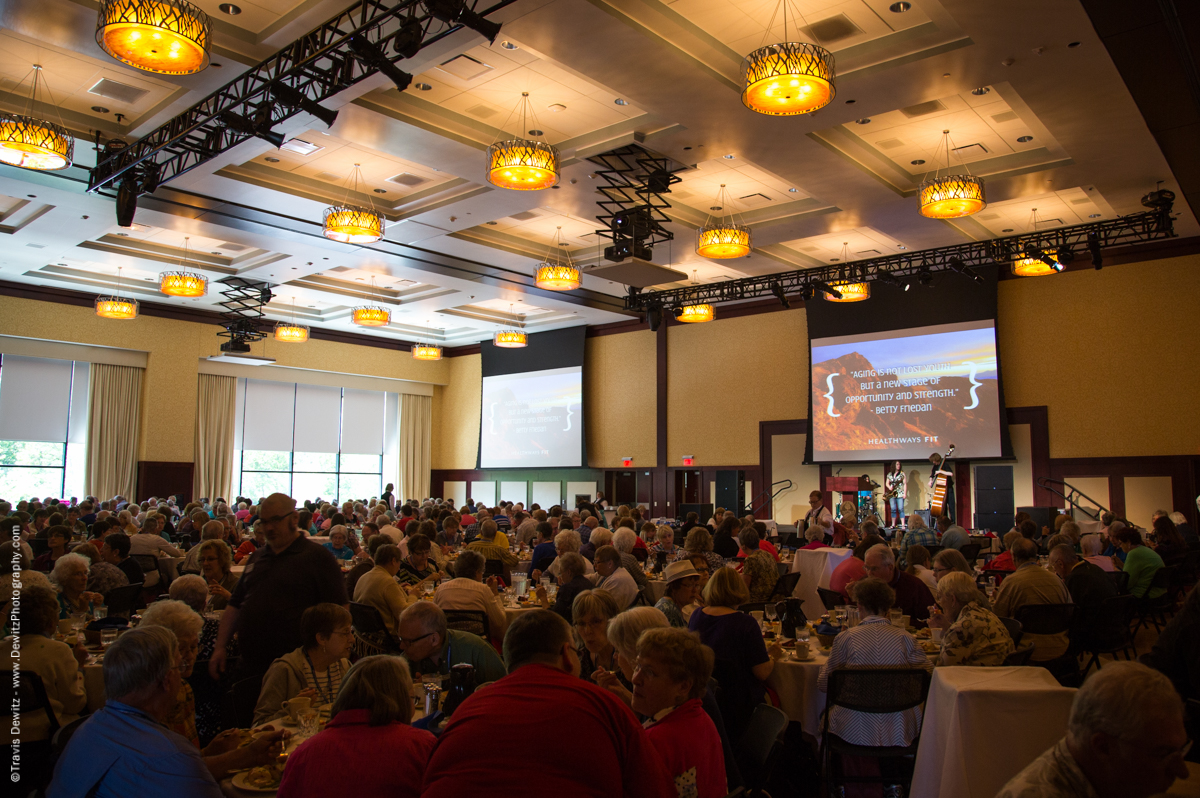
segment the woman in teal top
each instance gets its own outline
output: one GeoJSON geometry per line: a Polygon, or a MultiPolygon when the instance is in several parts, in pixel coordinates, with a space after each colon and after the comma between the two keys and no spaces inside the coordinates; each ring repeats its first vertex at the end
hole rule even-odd
{"type": "Polygon", "coordinates": [[[1134,597],[1154,599],[1162,596],[1165,592],[1165,588],[1159,587],[1151,589],[1150,585],[1155,575],[1164,565],[1162,558],[1153,550],[1143,545],[1141,535],[1137,529],[1127,527],[1118,531],[1116,535],[1117,543],[1126,556],[1123,564],[1116,555],[1111,558],[1116,569],[1123,569],[1129,576],[1129,591],[1134,597]]]}
{"type": "Polygon", "coordinates": [[[323,544],[325,548],[333,553],[338,560],[351,560],[354,556],[354,552],[352,548],[347,545],[347,532],[344,526],[339,525],[333,527],[330,531],[330,540],[323,544]]]}
{"type": "Polygon", "coordinates": [[[94,617],[94,607],[105,603],[102,595],[86,591],[90,563],[83,555],[69,553],[60,557],[55,563],[52,579],[59,589],[58,598],[60,609],[59,619],[69,618],[73,613],[84,612],[94,617]]]}

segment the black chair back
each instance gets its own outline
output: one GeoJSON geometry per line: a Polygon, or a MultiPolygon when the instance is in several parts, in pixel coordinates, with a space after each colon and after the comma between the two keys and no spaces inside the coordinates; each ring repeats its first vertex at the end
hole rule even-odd
{"type": "Polygon", "coordinates": [[[1027,646],[1026,648],[1018,649],[1008,655],[1003,662],[1003,666],[1026,666],[1030,663],[1034,650],[1033,646],[1027,646]]]}
{"type": "Polygon", "coordinates": [[[798,533],[789,531],[789,532],[780,531],[777,540],[777,548],[781,549],[785,547],[796,547],[798,540],[798,533]]]}
{"type": "Polygon", "coordinates": [[[932,562],[932,558],[942,551],[944,547],[940,545],[929,545],[925,547],[929,554],[932,562]]]}
{"type": "Polygon", "coordinates": [[[130,555],[132,559],[136,562],[141,569],[143,573],[158,573],[158,558],[154,555],[130,555]]]}
{"type": "Polygon", "coordinates": [[[140,604],[140,597],[143,586],[140,582],[135,584],[118,587],[111,590],[105,595],[105,603],[108,608],[108,618],[121,617],[129,619],[140,604]]]}
{"type": "Polygon", "coordinates": [[[263,675],[256,675],[234,682],[222,697],[221,706],[221,729],[248,728],[253,725],[254,713],[261,690],[263,675]]]}
{"type": "Polygon", "coordinates": [[[6,711],[10,711],[14,715],[44,711],[49,724],[49,730],[52,736],[60,727],[58,719],[51,705],[42,679],[38,673],[30,670],[19,670],[15,678],[7,677],[0,680],[0,700],[6,711]]]}
{"type": "Polygon", "coordinates": [[[962,546],[959,551],[971,566],[975,564],[983,545],[977,543],[967,543],[962,546]]]}
{"type": "Polygon", "coordinates": [[[758,704],[754,708],[746,727],[736,744],[735,752],[750,795],[760,795],[763,788],[769,781],[777,759],[783,747],[782,738],[790,720],[784,712],[767,704],[758,704]]]}
{"type": "Polygon", "coordinates": [[[502,560],[496,559],[486,559],[484,566],[483,577],[484,581],[491,576],[495,576],[501,579],[506,586],[509,584],[510,578],[502,560]]]}
{"type": "Polygon", "coordinates": [[[1129,574],[1123,571],[1106,572],[1108,577],[1113,581],[1116,587],[1118,594],[1129,594],[1129,574]]]}
{"type": "Polygon", "coordinates": [[[801,575],[799,572],[789,572],[780,576],[775,586],[774,595],[786,598],[793,595],[801,575]]]}
{"type": "Polygon", "coordinates": [[[362,634],[390,633],[378,609],[371,605],[361,603],[351,602],[349,606],[354,628],[362,634]]]}
{"type": "Polygon", "coordinates": [[[480,636],[485,640],[490,639],[490,624],[486,612],[479,610],[444,610],[448,628],[480,636]]]}
{"type": "Polygon", "coordinates": [[[1000,621],[1004,624],[1015,646],[1019,646],[1024,629],[1022,623],[1013,618],[1005,617],[999,617],[1000,621]]]}
{"type": "Polygon", "coordinates": [[[1048,635],[1068,632],[1077,607],[1073,604],[1030,604],[1019,608],[1016,614],[1016,618],[1021,624],[1024,633],[1048,635]]]}
{"type": "Polygon", "coordinates": [[[931,682],[931,671],[918,668],[839,668],[830,672],[828,683],[827,706],[838,706],[854,711],[872,714],[887,714],[899,712],[919,706],[925,702],[931,682]]]}
{"type": "Polygon", "coordinates": [[[26,542],[28,542],[35,557],[47,553],[50,549],[48,541],[46,539],[36,538],[31,538],[26,542]]]}
{"type": "Polygon", "coordinates": [[[827,611],[833,611],[837,606],[844,605],[846,602],[840,593],[827,589],[818,587],[817,590],[818,595],[827,611]]]}
{"type": "Polygon", "coordinates": [[[644,564],[648,559],[648,552],[646,549],[638,548],[633,548],[632,554],[637,561],[644,564]]]}

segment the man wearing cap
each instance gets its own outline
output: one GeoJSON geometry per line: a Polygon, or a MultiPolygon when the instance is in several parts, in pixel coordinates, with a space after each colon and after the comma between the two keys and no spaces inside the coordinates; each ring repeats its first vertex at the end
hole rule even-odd
{"type": "Polygon", "coordinates": [[[689,560],[681,560],[669,564],[664,571],[665,591],[663,596],[654,606],[665,615],[672,627],[687,628],[687,622],[681,609],[696,601],[701,577],[689,560]]]}

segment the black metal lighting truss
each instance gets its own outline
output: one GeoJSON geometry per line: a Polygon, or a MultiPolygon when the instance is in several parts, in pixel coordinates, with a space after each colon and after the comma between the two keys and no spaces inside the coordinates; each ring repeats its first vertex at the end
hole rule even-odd
{"type": "Polygon", "coordinates": [[[226,309],[220,314],[226,321],[222,323],[226,330],[217,336],[230,339],[219,346],[222,352],[250,352],[250,343],[262,340],[267,334],[262,328],[264,315],[263,309],[274,296],[269,283],[237,277],[228,277],[219,282],[226,288],[221,293],[226,299],[218,304],[226,309]]]}
{"type": "MultiPolygon", "coordinates": [[[[228,124],[228,120],[248,120],[261,133],[302,111],[301,107],[287,106],[271,88],[281,84],[302,93],[306,100],[318,104],[379,71],[351,47],[351,37],[360,37],[384,52],[393,64],[463,28],[462,24],[446,22],[433,15],[421,0],[404,0],[394,5],[376,0],[361,0],[218,90],[194,106],[137,141],[104,157],[91,171],[88,190],[93,193],[120,181],[128,173],[145,182],[147,175],[153,174],[153,185],[163,184],[201,165],[256,134],[247,125],[238,130],[228,124]]],[[[511,4],[516,0],[501,0],[480,12],[473,9],[486,0],[472,0],[470,12],[482,18],[511,4]]]]}
{"type": "Polygon", "coordinates": [[[810,299],[827,285],[842,282],[875,281],[895,286],[920,277],[943,271],[969,272],[969,267],[994,263],[1006,265],[1022,253],[1034,258],[1043,254],[1065,265],[1078,254],[1090,253],[1093,264],[1100,263],[1100,251],[1115,246],[1175,237],[1170,209],[1173,195],[1168,198],[1152,194],[1142,199],[1152,210],[1115,219],[996,239],[895,255],[853,263],[799,270],[702,285],[650,292],[630,290],[625,300],[626,309],[639,312],[669,310],[700,303],[710,304],[793,294],[810,299]]]}
{"type": "Polygon", "coordinates": [[[606,249],[606,259],[619,261],[632,255],[649,259],[647,250],[657,243],[673,240],[674,235],[662,225],[670,220],[664,211],[671,206],[662,195],[670,193],[670,186],[681,181],[673,172],[681,168],[669,158],[654,155],[635,145],[627,145],[587,159],[601,167],[594,174],[606,183],[597,189],[607,198],[597,203],[603,212],[596,218],[607,227],[596,231],[597,235],[613,241],[613,247],[606,249]]]}

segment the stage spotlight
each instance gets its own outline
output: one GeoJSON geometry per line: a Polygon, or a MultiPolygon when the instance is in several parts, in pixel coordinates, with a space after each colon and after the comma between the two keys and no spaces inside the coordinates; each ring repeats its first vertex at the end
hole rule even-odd
{"type": "Polygon", "coordinates": [[[785,309],[790,309],[790,303],[782,286],[780,283],[771,283],[771,292],[781,303],[785,309]]]}
{"type": "Polygon", "coordinates": [[[501,25],[485,19],[475,12],[467,8],[464,0],[425,0],[425,5],[430,14],[436,18],[445,22],[460,24],[481,34],[493,44],[501,29],[501,25]]]}
{"type": "Polygon", "coordinates": [[[147,194],[153,194],[159,185],[160,171],[159,165],[151,161],[143,162],[142,170],[143,169],[140,189],[140,193],[147,194]]]}
{"type": "Polygon", "coordinates": [[[1099,236],[1094,233],[1089,233],[1087,239],[1087,247],[1091,256],[1091,262],[1096,270],[1101,270],[1103,266],[1103,258],[1099,236]]]}
{"type": "Polygon", "coordinates": [[[842,292],[838,290],[824,281],[819,280],[815,280],[813,284],[817,290],[824,292],[834,299],[839,300],[843,298],[842,292]]]}
{"type": "Polygon", "coordinates": [[[951,270],[963,275],[969,277],[976,282],[983,282],[984,278],[969,267],[958,257],[953,257],[948,260],[948,265],[951,270]]]}
{"type": "Polygon", "coordinates": [[[1072,263],[1075,258],[1075,254],[1072,248],[1067,245],[1063,245],[1057,250],[1056,257],[1057,260],[1064,268],[1072,263]]]}
{"type": "Polygon", "coordinates": [[[1056,271],[1062,271],[1062,265],[1049,253],[1033,247],[1030,251],[1032,255],[1056,271]]]}
{"type": "Polygon", "coordinates": [[[401,92],[405,91],[412,82],[413,76],[399,68],[389,60],[379,47],[360,35],[353,35],[349,41],[351,49],[364,61],[374,69],[388,77],[401,92]]]}
{"type": "Polygon", "coordinates": [[[304,95],[300,90],[283,83],[274,83],[270,89],[272,95],[285,105],[308,113],[322,121],[328,127],[332,127],[338,116],[338,112],[324,107],[304,95]]]}
{"type": "Polygon", "coordinates": [[[652,331],[657,331],[662,323],[663,317],[663,312],[661,308],[653,307],[648,309],[647,314],[649,325],[649,329],[652,331]]]}
{"type": "Polygon", "coordinates": [[[419,20],[414,17],[410,17],[403,24],[393,40],[393,48],[396,53],[407,59],[415,57],[422,45],[424,30],[419,20]]]}
{"type": "Polygon", "coordinates": [[[231,111],[226,111],[220,115],[219,119],[227,127],[239,133],[260,138],[270,143],[277,148],[281,147],[284,142],[284,135],[273,131],[265,126],[257,126],[245,117],[231,111]]]}
{"type": "Polygon", "coordinates": [[[880,268],[875,275],[875,279],[882,283],[893,286],[899,287],[901,281],[892,272],[886,269],[880,268]]]}
{"type": "Polygon", "coordinates": [[[813,282],[805,282],[801,288],[801,297],[804,302],[809,302],[815,299],[816,295],[816,289],[812,283],[813,282]]]}
{"type": "Polygon", "coordinates": [[[918,274],[918,282],[922,285],[932,287],[934,276],[932,272],[927,268],[923,267],[918,274]]]}
{"type": "Polygon", "coordinates": [[[132,176],[126,176],[121,181],[118,187],[116,199],[116,209],[118,227],[128,228],[133,227],[139,193],[137,181],[132,176]]]}

